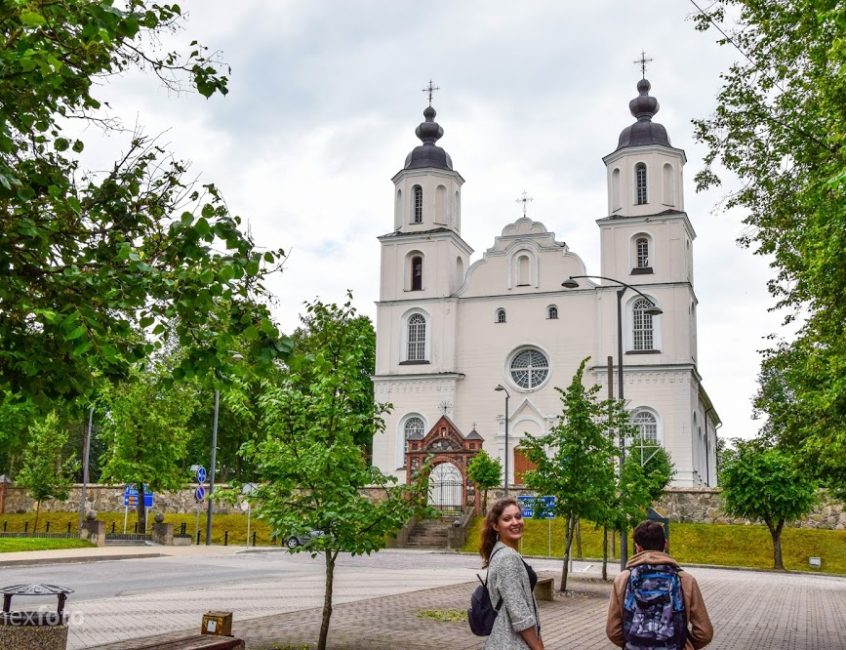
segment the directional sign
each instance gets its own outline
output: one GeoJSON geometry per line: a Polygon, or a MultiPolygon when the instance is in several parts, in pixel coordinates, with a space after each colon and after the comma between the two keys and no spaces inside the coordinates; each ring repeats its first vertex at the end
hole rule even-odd
{"type": "Polygon", "coordinates": [[[203,484],[206,480],[207,474],[206,469],[202,466],[198,466],[196,473],[196,478],[197,482],[203,484]]]}
{"type": "Polygon", "coordinates": [[[201,486],[198,486],[195,491],[194,495],[195,499],[198,503],[203,503],[205,496],[205,488],[201,486]]]}
{"type": "Polygon", "coordinates": [[[552,496],[547,496],[537,497],[529,495],[520,495],[517,498],[521,505],[522,514],[523,518],[531,518],[535,517],[535,507],[539,500],[543,505],[543,511],[538,515],[542,518],[551,519],[555,519],[554,509],[556,502],[556,497],[552,496]]]}
{"type": "MultiPolygon", "coordinates": [[[[139,500],[139,491],[133,487],[131,488],[127,488],[124,493],[124,507],[137,507],[139,500]]],[[[153,493],[144,491],[144,502],[145,508],[153,508],[153,493]]]]}

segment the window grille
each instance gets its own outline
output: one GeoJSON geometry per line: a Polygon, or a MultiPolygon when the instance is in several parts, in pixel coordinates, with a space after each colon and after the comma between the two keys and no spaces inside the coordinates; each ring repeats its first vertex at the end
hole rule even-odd
{"type": "Polygon", "coordinates": [[[510,364],[510,371],[512,379],[517,386],[526,389],[538,388],[546,379],[549,373],[549,362],[545,355],[537,349],[526,349],[515,355],[510,364]]]}
{"type": "Polygon", "coordinates": [[[424,424],[422,419],[415,416],[407,419],[404,426],[404,437],[405,441],[404,446],[404,452],[408,452],[408,441],[412,438],[422,438],[424,431],[424,424]]]}
{"type": "Polygon", "coordinates": [[[551,319],[558,319],[558,311],[557,306],[552,305],[548,309],[548,318],[551,319]]]}
{"type": "Polygon", "coordinates": [[[412,361],[420,361],[425,360],[426,319],[420,314],[414,314],[408,318],[408,331],[407,360],[412,361]]]}
{"type": "Polygon", "coordinates": [[[645,163],[639,163],[635,166],[636,186],[636,204],[641,205],[647,203],[647,171],[645,163]]]}
{"type": "Polygon", "coordinates": [[[645,312],[653,306],[648,301],[643,298],[638,298],[633,305],[633,343],[634,350],[653,350],[653,317],[645,312]]]}
{"type": "Polygon", "coordinates": [[[501,308],[496,310],[496,323],[505,323],[506,321],[506,311],[501,308]]]}
{"type": "Polygon", "coordinates": [[[412,223],[417,224],[421,224],[423,221],[422,210],[423,212],[423,194],[421,186],[414,186],[413,191],[413,219],[412,223]]]}
{"type": "Polygon", "coordinates": [[[632,418],[632,423],[636,428],[640,439],[645,443],[658,443],[658,429],[656,417],[651,413],[647,411],[637,411],[632,418]]]}
{"type": "Polygon", "coordinates": [[[636,240],[636,268],[649,268],[649,240],[645,237],[641,237],[636,240]]]}

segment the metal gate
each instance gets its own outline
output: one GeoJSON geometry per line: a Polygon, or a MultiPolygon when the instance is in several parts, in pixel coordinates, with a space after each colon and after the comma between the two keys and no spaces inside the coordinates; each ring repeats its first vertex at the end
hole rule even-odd
{"type": "Polygon", "coordinates": [[[433,468],[429,476],[428,505],[444,512],[455,511],[462,511],[464,503],[464,482],[460,470],[451,463],[441,463],[433,468]]]}

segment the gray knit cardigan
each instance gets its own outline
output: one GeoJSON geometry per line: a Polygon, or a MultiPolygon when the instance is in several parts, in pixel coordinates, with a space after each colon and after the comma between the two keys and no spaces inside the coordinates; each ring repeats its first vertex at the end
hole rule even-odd
{"type": "Polygon", "coordinates": [[[515,550],[498,541],[492,551],[492,558],[488,570],[488,588],[492,603],[496,606],[501,596],[502,603],[491,634],[484,645],[485,650],[524,650],[529,647],[523,640],[519,632],[538,625],[536,603],[530,585],[528,574],[520,556],[515,550]]]}

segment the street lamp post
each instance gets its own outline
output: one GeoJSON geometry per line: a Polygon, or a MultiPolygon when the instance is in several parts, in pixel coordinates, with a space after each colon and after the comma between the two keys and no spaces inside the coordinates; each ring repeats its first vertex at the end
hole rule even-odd
{"type": "MultiPolygon", "coordinates": [[[[579,286],[578,279],[598,279],[614,283],[620,287],[616,290],[617,304],[617,346],[618,368],[618,397],[622,402],[624,398],[623,365],[623,333],[622,310],[622,298],[627,289],[630,289],[645,299],[652,306],[644,312],[650,316],[661,315],[662,311],[653,300],[633,286],[619,280],[603,276],[585,275],[571,276],[561,284],[566,288],[575,288],[579,286]]],[[[625,528],[621,535],[620,553],[621,569],[625,569],[628,556],[628,543],[625,528]]],[[[624,434],[621,430],[619,443],[620,449],[620,473],[621,477],[626,454],[624,434]]]]}
{"type": "Polygon", "coordinates": [[[214,406],[213,425],[211,449],[211,462],[209,472],[209,486],[207,506],[206,538],[205,545],[211,545],[213,509],[213,503],[212,494],[214,489],[216,462],[218,433],[219,403],[220,393],[216,388],[214,398],[214,406]]]}
{"type": "Polygon", "coordinates": [[[504,478],[504,495],[508,497],[509,491],[509,403],[510,395],[506,388],[500,384],[495,387],[495,391],[501,391],[505,393],[505,447],[504,478]]]}

